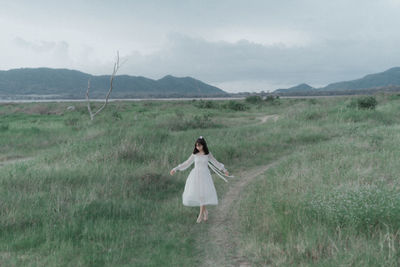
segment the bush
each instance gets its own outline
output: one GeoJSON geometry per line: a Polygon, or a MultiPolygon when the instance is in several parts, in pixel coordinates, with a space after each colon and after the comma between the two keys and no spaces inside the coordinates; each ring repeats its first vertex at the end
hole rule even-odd
{"type": "Polygon", "coordinates": [[[375,97],[371,96],[366,96],[368,97],[363,97],[358,99],[357,104],[358,108],[363,109],[375,109],[376,105],[377,105],[377,101],[375,97]]]}
{"type": "Polygon", "coordinates": [[[376,98],[372,96],[366,96],[364,97],[363,97],[355,99],[353,98],[347,106],[347,107],[352,108],[365,109],[369,109],[374,110],[378,104],[376,98]]]}
{"type": "Polygon", "coordinates": [[[122,119],[122,115],[117,111],[115,111],[117,110],[113,111],[112,116],[115,120],[121,120],[122,119]]]}
{"type": "Polygon", "coordinates": [[[243,111],[248,109],[248,107],[244,104],[236,101],[230,100],[229,102],[224,105],[224,108],[233,110],[238,111],[243,111]]]}
{"type": "Polygon", "coordinates": [[[196,101],[195,100],[194,105],[199,108],[206,109],[216,108],[219,106],[213,101],[207,100],[209,101],[199,100],[201,101],[196,101]]]}
{"type": "Polygon", "coordinates": [[[270,103],[275,105],[279,105],[280,103],[279,96],[268,95],[265,99],[264,101],[267,103],[270,103]]]}
{"type": "Polygon", "coordinates": [[[204,114],[202,115],[195,115],[192,120],[193,122],[193,128],[207,128],[213,125],[213,123],[211,119],[211,115],[209,114],[204,114]]]}
{"type": "Polygon", "coordinates": [[[262,98],[259,96],[255,95],[253,96],[249,96],[245,98],[245,101],[252,104],[258,104],[262,102],[262,98]]]}

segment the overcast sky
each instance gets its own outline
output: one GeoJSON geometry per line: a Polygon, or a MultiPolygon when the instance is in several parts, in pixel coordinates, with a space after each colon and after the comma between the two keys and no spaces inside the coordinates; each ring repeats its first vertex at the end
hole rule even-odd
{"type": "Polygon", "coordinates": [[[110,74],[117,50],[125,61],[119,73],[158,79],[169,74],[180,77],[190,76],[219,87],[228,92],[271,90],[293,86],[304,82],[316,87],[324,86],[332,82],[355,79],[370,73],[380,72],[400,65],[400,0],[283,0],[279,1],[265,0],[155,0],[131,1],[125,0],[105,1],[95,0],[79,1],[37,0],[33,1],[11,0],[0,0],[0,70],[27,67],[43,67],[75,69],[92,74],[110,74]]]}

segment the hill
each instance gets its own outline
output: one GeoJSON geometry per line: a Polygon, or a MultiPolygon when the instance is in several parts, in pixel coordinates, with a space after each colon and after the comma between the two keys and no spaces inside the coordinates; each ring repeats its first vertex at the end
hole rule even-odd
{"type": "Polygon", "coordinates": [[[395,91],[399,90],[400,84],[400,67],[395,67],[380,73],[365,75],[363,78],[347,81],[332,83],[324,87],[318,88],[313,88],[305,84],[301,84],[297,86],[286,89],[278,89],[274,91],[275,93],[286,94],[293,94],[300,95],[298,94],[316,95],[323,94],[321,95],[340,94],[348,94],[367,93],[369,92],[386,90],[391,91],[395,91]]]}
{"type": "MultiPolygon", "coordinates": [[[[109,87],[110,76],[106,75],[96,76],[74,70],[62,69],[40,68],[22,68],[5,71],[0,71],[0,96],[7,97],[31,97],[41,95],[46,95],[51,98],[84,98],[86,92],[88,80],[91,79],[91,90],[90,94],[92,98],[103,98],[109,87]]],[[[210,96],[227,96],[226,92],[220,89],[190,77],[186,77],[180,78],[169,75],[157,80],[147,78],[139,76],[117,75],[114,81],[113,98],[131,98],[154,97],[179,97],[210,96]]]]}
{"type": "Polygon", "coordinates": [[[359,79],[348,81],[339,82],[330,84],[320,89],[328,91],[337,90],[354,90],[367,89],[381,87],[397,86],[400,85],[400,67],[395,67],[380,73],[367,75],[364,77],[359,79]]]}
{"type": "Polygon", "coordinates": [[[278,93],[281,92],[291,92],[308,91],[316,89],[312,87],[307,84],[303,83],[296,86],[290,88],[284,89],[278,89],[274,91],[278,93]]]}

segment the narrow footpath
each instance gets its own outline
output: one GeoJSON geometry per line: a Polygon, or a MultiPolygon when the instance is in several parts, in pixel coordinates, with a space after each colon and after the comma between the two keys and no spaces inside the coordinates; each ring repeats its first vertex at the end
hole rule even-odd
{"type": "MultiPolygon", "coordinates": [[[[279,163],[283,158],[269,164],[260,166],[235,174],[235,178],[231,179],[229,183],[229,189],[224,195],[215,209],[209,210],[208,232],[201,236],[198,244],[202,246],[199,250],[204,252],[202,259],[202,266],[251,266],[247,259],[241,256],[238,250],[238,245],[240,241],[236,229],[238,227],[239,217],[238,210],[235,206],[239,203],[241,191],[253,180],[264,173],[269,169],[279,163]]],[[[272,120],[276,121],[279,117],[278,115],[268,115],[257,118],[262,122],[258,122],[257,125],[272,120]]]]}

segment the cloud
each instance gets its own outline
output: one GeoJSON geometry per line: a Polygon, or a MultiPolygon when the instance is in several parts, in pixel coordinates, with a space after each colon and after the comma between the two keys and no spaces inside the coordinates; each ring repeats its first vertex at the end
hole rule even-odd
{"type": "Polygon", "coordinates": [[[16,55],[14,60],[12,62],[13,66],[26,67],[43,67],[66,68],[70,67],[74,65],[73,60],[70,55],[70,45],[65,41],[58,41],[60,42],[42,40],[38,41],[33,41],[27,40],[21,37],[17,36],[12,41],[12,46],[11,50],[12,54],[16,55]]]}
{"type": "Polygon", "coordinates": [[[394,47],[377,41],[373,42],[350,40],[329,40],[324,42],[314,43],[306,46],[266,45],[243,40],[232,43],[223,41],[211,42],[201,38],[194,38],[180,34],[169,34],[167,43],[162,50],[147,56],[134,52],[128,56],[124,71],[133,74],[159,78],[167,74],[179,76],[191,76],[215,84],[224,85],[227,90],[240,91],[239,85],[243,85],[243,90],[273,90],[280,87],[306,82],[314,86],[320,86],[336,81],[357,78],[371,72],[381,71],[396,65],[400,60],[400,56],[389,53],[394,47]]]}
{"type": "MultiPolygon", "coordinates": [[[[363,40],[334,38],[296,45],[279,43],[265,44],[244,39],[230,42],[226,41],[211,41],[204,38],[196,37],[178,33],[171,33],[166,36],[166,40],[159,50],[152,53],[143,53],[139,51],[133,51],[127,55],[120,51],[121,59],[127,61],[122,67],[119,74],[125,74],[141,76],[157,79],[169,74],[182,77],[190,76],[219,87],[229,92],[248,91],[268,91],[292,86],[304,82],[316,87],[323,86],[333,82],[358,78],[367,74],[382,71],[394,66],[399,66],[400,56],[391,52],[396,49],[397,42],[388,43],[381,40],[363,40]]],[[[21,37],[16,37],[12,42],[19,56],[12,63],[17,66],[30,67],[46,67],[75,69],[94,74],[110,74],[113,64],[114,56],[104,57],[101,61],[94,47],[86,45],[71,45],[65,41],[31,41],[21,37]]]]}
{"type": "Polygon", "coordinates": [[[152,78],[160,78],[168,74],[179,76],[191,76],[221,87],[222,89],[239,91],[272,90],[305,82],[313,86],[322,86],[332,82],[352,79],[400,65],[398,25],[400,21],[400,0],[365,1],[357,0],[352,1],[340,0],[331,2],[314,0],[267,1],[263,0],[245,1],[238,0],[170,1],[101,1],[95,5],[85,1],[59,2],[44,0],[35,1],[7,1],[0,10],[0,23],[4,26],[0,38],[0,49],[8,52],[0,54],[0,68],[33,67],[41,66],[71,68],[94,74],[110,74],[116,50],[123,56],[129,60],[120,70],[120,74],[140,75],[152,78]]]}
{"type": "Polygon", "coordinates": [[[41,41],[39,43],[35,43],[27,41],[20,37],[15,37],[13,41],[14,44],[18,47],[22,49],[29,49],[35,52],[42,53],[48,52],[54,50],[57,44],[55,42],[41,41]]]}
{"type": "Polygon", "coordinates": [[[20,37],[15,37],[13,41],[14,45],[21,50],[24,50],[24,52],[31,52],[41,55],[39,56],[44,56],[41,54],[52,53],[56,56],[62,55],[60,56],[63,58],[68,57],[68,53],[69,47],[68,43],[65,41],[57,42],[40,40],[42,41],[36,42],[28,41],[20,37]]]}

